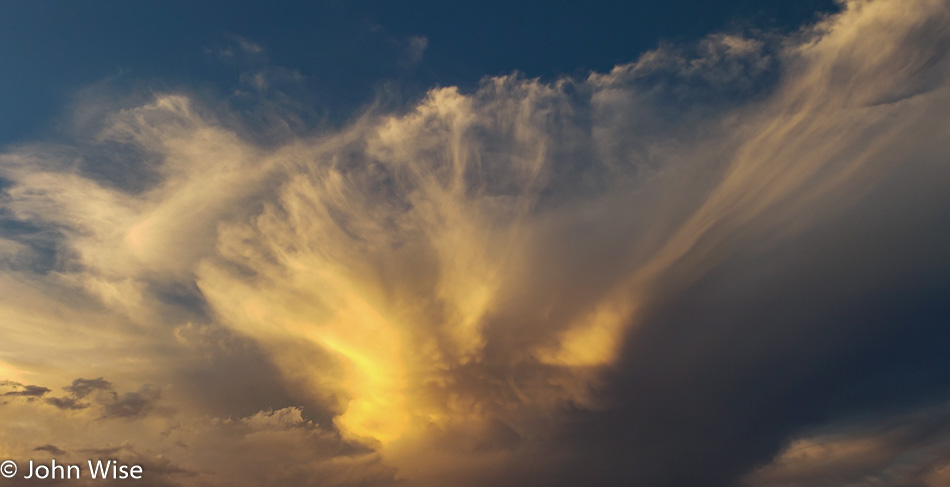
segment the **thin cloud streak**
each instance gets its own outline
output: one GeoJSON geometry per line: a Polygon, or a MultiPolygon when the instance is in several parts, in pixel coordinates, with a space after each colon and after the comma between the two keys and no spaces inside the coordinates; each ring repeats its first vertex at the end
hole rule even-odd
{"type": "MultiPolygon", "coordinates": [[[[786,38],[714,34],[691,48],[662,47],[611,71],[546,83],[513,75],[485,79],[471,94],[445,86],[399,113],[368,112],[337,131],[282,136],[270,145],[247,137],[235,114],[183,93],[158,94],[148,103],[110,112],[91,139],[63,145],[25,144],[0,154],[3,220],[36,229],[31,238],[8,234],[0,242],[0,304],[7,341],[0,349],[0,370],[27,370],[68,393],[41,401],[4,404],[13,418],[41,412],[50,425],[95,416],[103,426],[95,447],[120,443],[117,428],[132,428],[148,462],[166,458],[171,485],[250,485],[273,477],[236,467],[253,450],[286,456],[280,482],[298,485],[384,485],[403,479],[410,485],[696,485],[769,485],[839,468],[808,465],[805,443],[848,457],[860,440],[797,439],[813,424],[845,418],[861,408],[846,402],[822,404],[814,396],[879,376],[857,370],[862,357],[890,345],[899,325],[860,314],[887,299],[899,310],[915,309],[895,291],[913,284],[924,299],[948,282],[947,236],[936,223],[945,215],[950,93],[950,7],[938,0],[851,2],[841,12],[786,38]],[[234,411],[222,412],[221,377],[239,375],[265,397],[239,399],[234,411]],[[95,176],[113,166],[128,171],[134,184],[95,176]],[[839,375],[823,379],[816,370],[836,362],[839,375]],[[915,243],[889,242],[887,235],[899,231],[915,243]],[[778,318],[763,311],[770,306],[791,312],[778,318]],[[771,407],[781,417],[768,423],[761,415],[771,407]],[[228,368],[243,362],[261,365],[236,372],[228,368]],[[39,258],[40,249],[53,249],[52,263],[39,258]],[[799,417],[792,405],[811,408],[799,417]]],[[[3,448],[24,456],[42,443],[72,452],[90,448],[77,433],[53,435],[50,428],[39,435],[17,429],[3,448]]],[[[944,309],[924,300],[934,310],[903,329],[922,340],[939,338],[944,309]]],[[[886,464],[911,442],[866,446],[886,464]]],[[[926,479],[942,479],[941,458],[927,458],[926,479]]],[[[927,383],[907,396],[907,409],[935,390],[927,383]]],[[[426,41],[411,39],[410,57],[421,57],[426,41]]],[[[923,358],[898,365],[924,368],[923,358]]]]}

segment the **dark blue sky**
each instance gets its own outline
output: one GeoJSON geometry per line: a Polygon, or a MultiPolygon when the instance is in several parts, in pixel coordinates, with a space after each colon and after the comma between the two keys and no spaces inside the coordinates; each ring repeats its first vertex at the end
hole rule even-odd
{"type": "Polygon", "coordinates": [[[673,0],[665,2],[330,1],[273,5],[243,1],[0,0],[0,431],[4,463],[83,461],[95,451],[148,466],[141,486],[594,487],[709,487],[950,486],[950,163],[950,3],[946,0],[673,0]]]}
{"type": "Polygon", "coordinates": [[[829,0],[809,0],[796,2],[747,0],[710,2],[687,0],[664,2],[511,2],[505,1],[445,2],[425,1],[287,2],[265,6],[257,2],[187,1],[133,2],[111,1],[87,2],[48,1],[0,2],[0,144],[40,136],[79,89],[101,80],[158,90],[185,84],[229,94],[246,66],[223,62],[207,52],[233,43],[236,35],[265,47],[269,64],[303,73],[312,108],[331,120],[344,118],[354,109],[370,101],[378,87],[389,81],[404,96],[413,97],[434,85],[472,86],[481,76],[520,71],[531,77],[548,77],[608,69],[615,64],[632,60],[661,41],[690,41],[714,31],[750,27],[789,30],[836,6],[829,0]],[[429,43],[421,62],[408,67],[403,54],[408,38],[425,35],[429,43]]]}

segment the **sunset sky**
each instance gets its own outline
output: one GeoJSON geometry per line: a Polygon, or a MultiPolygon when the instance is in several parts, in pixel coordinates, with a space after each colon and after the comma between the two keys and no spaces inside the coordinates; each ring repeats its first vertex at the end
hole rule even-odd
{"type": "MultiPolygon", "coordinates": [[[[108,458],[144,467],[139,486],[670,487],[950,487],[950,2],[943,0],[580,2],[314,2],[310,3],[66,1],[0,2],[0,461],[77,463],[108,458]]],[[[127,481],[21,479],[19,474],[2,485],[124,486],[127,481]]]]}

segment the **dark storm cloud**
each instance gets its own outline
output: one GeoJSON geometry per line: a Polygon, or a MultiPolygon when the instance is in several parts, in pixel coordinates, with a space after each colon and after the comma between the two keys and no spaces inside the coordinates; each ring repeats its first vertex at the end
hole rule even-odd
{"type": "MultiPolygon", "coordinates": [[[[915,122],[892,146],[873,156],[880,161],[900,161],[901,168],[863,196],[861,205],[775,244],[733,236],[711,248],[695,247],[656,287],[650,306],[627,337],[621,359],[599,393],[605,411],[569,410],[556,443],[579,448],[576,461],[537,485],[628,485],[634,483],[659,486],[734,485],[748,469],[768,462],[790,438],[811,427],[833,420],[899,411],[950,398],[950,359],[945,345],[950,342],[950,235],[945,187],[948,179],[946,142],[926,127],[937,120],[915,122]],[[691,255],[716,252],[720,260],[698,279],[692,278],[689,266],[691,255]]],[[[920,75],[930,79],[938,71],[946,84],[947,53],[937,55],[931,48],[945,43],[950,33],[944,8],[936,20],[921,21],[907,36],[920,42],[904,46],[896,55],[921,61],[887,92],[900,92],[920,75]]],[[[942,442],[946,437],[943,415],[918,425],[903,415],[895,420],[910,424],[889,439],[926,431],[942,442]]],[[[844,485],[831,471],[793,485],[813,486],[844,485]]],[[[770,225],[761,221],[750,225],[749,232],[770,225]]],[[[883,465],[863,466],[868,476],[883,465]]],[[[895,451],[907,453],[914,447],[894,445],[895,451]]],[[[948,106],[942,98],[931,117],[948,106]]],[[[833,199],[827,202],[827,209],[839,212],[833,199]]],[[[924,459],[920,468],[930,468],[933,461],[924,459]]]]}
{"type": "MultiPolygon", "coordinates": [[[[644,481],[652,485],[729,485],[752,466],[769,461],[790,436],[829,419],[909,406],[950,395],[950,364],[941,345],[950,340],[950,309],[945,298],[950,282],[946,256],[941,251],[926,255],[931,265],[902,267],[897,259],[911,257],[912,248],[896,256],[891,248],[874,248],[873,241],[887,237],[895,222],[850,235],[832,231],[822,236],[812,235],[764,253],[745,248],[699,283],[669,295],[669,302],[658,305],[631,338],[621,363],[602,394],[610,407],[606,412],[578,412],[568,415],[573,426],[561,441],[584,445],[603,474],[614,482],[644,481]],[[868,258],[844,264],[857,248],[868,258]],[[781,274],[763,270],[780,265],[781,274]],[[689,465],[681,470],[668,468],[673,464],[689,465]]],[[[925,245],[946,242],[949,236],[939,231],[917,235],[925,245]]],[[[922,220],[939,228],[937,214],[922,220]]]]}

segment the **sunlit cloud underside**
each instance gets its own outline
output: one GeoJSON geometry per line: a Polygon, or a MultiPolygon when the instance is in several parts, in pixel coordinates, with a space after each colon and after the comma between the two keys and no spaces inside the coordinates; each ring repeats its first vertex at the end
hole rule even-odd
{"type": "Polygon", "coordinates": [[[948,485],[950,474],[948,407],[939,403],[835,430],[846,410],[809,397],[845,388],[859,372],[824,375],[827,367],[847,366],[895,330],[920,331],[905,322],[851,322],[856,303],[874,300],[891,283],[947,282],[946,232],[950,149],[950,6],[942,0],[852,1],[839,12],[791,35],[712,34],[694,46],[662,47],[607,72],[547,82],[512,75],[485,79],[474,92],[434,87],[420,102],[396,111],[369,109],[339,129],[302,133],[281,130],[280,111],[256,118],[272,124],[263,138],[224,104],[182,91],[158,93],[138,104],[102,107],[97,96],[79,103],[72,140],[8,146],[0,156],[4,233],[0,235],[0,377],[3,381],[0,457],[17,459],[116,456],[145,464],[145,485],[670,485],[948,485]],[[943,433],[913,436],[905,430],[933,424],[943,433]]]}

